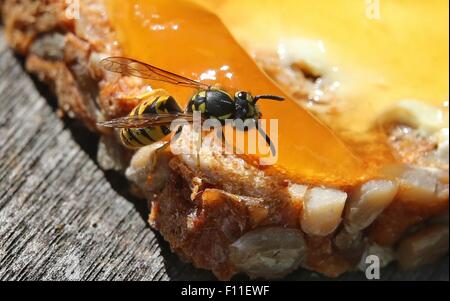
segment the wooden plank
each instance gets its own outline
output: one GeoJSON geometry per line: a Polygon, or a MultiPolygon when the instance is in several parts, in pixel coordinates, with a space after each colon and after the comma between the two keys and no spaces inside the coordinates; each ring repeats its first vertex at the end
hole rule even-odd
{"type": "MultiPolygon", "coordinates": [[[[125,179],[118,174],[101,171],[95,160],[98,139],[76,122],[69,120],[60,120],[55,113],[55,100],[48,96],[48,91],[29,77],[23,69],[18,59],[8,50],[4,40],[0,38],[0,125],[0,280],[211,280],[216,279],[209,272],[193,268],[190,264],[183,263],[170,251],[167,243],[146,224],[147,212],[145,202],[135,199],[128,194],[125,179]]],[[[428,280],[433,279],[448,280],[448,257],[440,263],[411,273],[400,272],[394,267],[382,271],[382,279],[428,280]]],[[[306,271],[301,270],[289,276],[287,280],[315,280],[324,278],[306,271]]],[[[364,273],[356,273],[343,276],[341,280],[364,279],[364,273]]]]}
{"type": "MultiPolygon", "coordinates": [[[[4,41],[0,38],[0,106],[0,197],[0,280],[73,279],[100,280],[158,280],[181,279],[184,271],[194,268],[183,263],[169,252],[167,244],[149,228],[146,222],[145,202],[124,197],[126,186],[119,183],[126,183],[119,175],[102,172],[94,161],[97,139],[74,122],[59,120],[46,99],[41,96],[30,77],[26,74],[17,60],[6,47],[4,41]],[[83,140],[87,147],[81,148],[77,141],[83,140]]],[[[208,273],[203,273],[203,278],[213,277],[208,273]]]]}

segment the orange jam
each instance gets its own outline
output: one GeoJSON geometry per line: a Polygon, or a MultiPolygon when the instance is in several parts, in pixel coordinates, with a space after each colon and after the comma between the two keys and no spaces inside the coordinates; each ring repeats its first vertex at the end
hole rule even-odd
{"type": "MultiPolygon", "coordinates": [[[[140,60],[175,73],[210,84],[218,84],[232,94],[238,90],[246,90],[254,94],[271,94],[284,96],[288,99],[283,102],[261,100],[259,105],[265,119],[279,119],[278,156],[276,167],[299,179],[333,185],[349,185],[369,176],[371,172],[366,170],[362,159],[357,157],[336,135],[308,112],[286,96],[257,66],[253,60],[234,39],[228,30],[216,15],[190,1],[178,0],[105,0],[112,25],[117,33],[118,40],[123,50],[123,55],[140,60]]],[[[185,105],[187,101],[194,93],[192,89],[168,85],[152,81],[152,87],[166,89],[181,105],[185,105]]]]}
{"type": "Polygon", "coordinates": [[[288,60],[293,58],[302,60],[312,67],[328,82],[334,83],[334,90],[339,102],[339,115],[333,117],[333,129],[337,126],[351,132],[363,132],[372,127],[376,119],[392,105],[404,99],[412,99],[442,108],[449,96],[449,1],[439,0],[324,0],[317,1],[304,0],[193,0],[217,13],[238,42],[250,53],[260,50],[279,53],[288,60]]]}

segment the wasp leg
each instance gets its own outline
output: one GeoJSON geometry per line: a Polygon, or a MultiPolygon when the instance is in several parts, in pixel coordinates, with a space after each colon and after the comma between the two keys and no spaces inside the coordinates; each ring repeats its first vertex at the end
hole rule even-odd
{"type": "Polygon", "coordinates": [[[150,170],[153,171],[155,170],[158,160],[159,154],[160,152],[165,150],[169,145],[169,142],[156,142],[162,144],[156,148],[153,153],[153,156],[151,156],[149,166],[150,164],[150,170]]]}
{"type": "Polygon", "coordinates": [[[182,126],[179,126],[172,139],[172,142],[174,142],[180,138],[182,131],[182,126]]]}
{"type": "Polygon", "coordinates": [[[259,122],[256,122],[256,127],[259,133],[265,138],[266,142],[269,146],[272,154],[275,158],[276,155],[276,149],[271,139],[270,138],[260,126],[259,122]]]}
{"type": "Polygon", "coordinates": [[[169,142],[165,141],[163,142],[162,142],[160,147],[159,147],[155,150],[157,153],[165,149],[169,146],[169,142]]]}

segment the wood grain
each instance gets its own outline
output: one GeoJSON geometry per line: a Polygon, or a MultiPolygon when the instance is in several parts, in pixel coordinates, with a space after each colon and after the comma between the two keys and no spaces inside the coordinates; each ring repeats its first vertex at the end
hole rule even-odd
{"type": "MultiPolygon", "coordinates": [[[[170,252],[168,245],[158,234],[152,231],[146,223],[147,213],[145,202],[135,199],[127,194],[126,181],[120,174],[101,171],[95,160],[98,139],[75,121],[59,119],[55,113],[55,101],[46,89],[27,75],[22,66],[22,62],[8,50],[4,40],[0,38],[0,265],[0,280],[215,280],[211,273],[196,269],[191,265],[183,262],[170,252]]],[[[394,266],[382,271],[382,280],[448,280],[448,257],[437,264],[412,272],[401,272],[394,266]]],[[[318,280],[324,278],[301,269],[290,276],[286,280],[318,280]]],[[[339,280],[365,280],[363,273],[349,273],[339,280]]]]}

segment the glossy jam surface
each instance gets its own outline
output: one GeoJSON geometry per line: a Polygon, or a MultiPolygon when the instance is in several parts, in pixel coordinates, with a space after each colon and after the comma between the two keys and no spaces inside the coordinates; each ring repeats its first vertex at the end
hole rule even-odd
{"type": "Polygon", "coordinates": [[[250,52],[261,49],[280,53],[289,48],[286,52],[296,52],[296,56],[312,63],[328,80],[335,81],[337,95],[339,99],[342,113],[333,120],[345,129],[358,132],[365,131],[373,125],[375,119],[393,103],[405,99],[416,99],[439,107],[449,98],[449,2],[444,0],[338,0],[321,0],[317,1],[303,0],[215,0],[193,0],[215,11],[218,14],[237,40],[250,52]]]}
{"type": "MultiPolygon", "coordinates": [[[[106,0],[109,16],[116,31],[125,56],[131,57],[190,78],[208,83],[218,83],[232,94],[237,90],[247,90],[255,94],[266,94],[285,95],[259,68],[251,58],[234,39],[217,16],[189,1],[173,0],[130,0],[126,1],[106,0]]],[[[265,119],[279,118],[278,158],[277,167],[304,180],[340,185],[351,184],[370,174],[365,168],[362,160],[356,157],[352,151],[324,125],[293,101],[289,99],[283,102],[261,101],[260,106],[265,119]]],[[[155,82],[154,87],[167,89],[181,104],[185,104],[194,91],[185,88],[165,85],[155,82]]]]}

